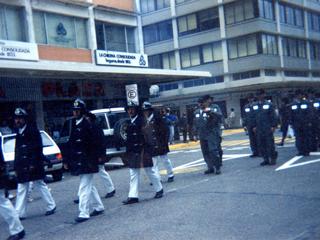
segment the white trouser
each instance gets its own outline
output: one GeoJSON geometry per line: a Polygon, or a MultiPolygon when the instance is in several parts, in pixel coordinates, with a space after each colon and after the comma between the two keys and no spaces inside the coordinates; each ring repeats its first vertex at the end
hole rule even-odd
{"type": "Polygon", "coordinates": [[[106,185],[107,193],[109,193],[115,190],[114,185],[110,176],[106,171],[104,165],[99,165],[99,174],[100,176],[103,180],[105,187],[106,185]]]}
{"type": "Polygon", "coordinates": [[[153,159],[154,167],[155,171],[160,179],[162,179],[161,178],[159,170],[159,162],[163,162],[164,165],[167,172],[168,177],[173,177],[174,175],[173,171],[173,167],[170,159],[169,159],[167,154],[159,156],[157,156],[153,157],[153,159]]]}
{"type": "MultiPolygon", "coordinates": [[[[130,189],[128,197],[131,198],[138,198],[139,194],[140,173],[141,168],[130,168],[130,189]]],[[[147,168],[143,168],[145,171],[149,179],[153,185],[155,191],[157,192],[161,190],[162,189],[162,185],[158,176],[153,167],[149,167],[147,168]]]]}
{"type": "Polygon", "coordinates": [[[79,208],[80,214],[79,212],[79,217],[84,218],[89,218],[90,216],[90,207],[96,211],[100,211],[104,210],[104,207],[100,197],[96,188],[93,184],[93,179],[94,175],[92,174],[83,174],[81,175],[80,176],[80,182],[78,194],[79,194],[79,208]]]}
{"type": "Polygon", "coordinates": [[[18,214],[14,208],[10,200],[4,197],[4,190],[0,190],[0,215],[2,216],[9,226],[9,229],[10,235],[14,235],[20,232],[24,229],[19,219],[19,215],[18,214]]]}
{"type": "MultiPolygon", "coordinates": [[[[27,201],[28,191],[30,186],[30,182],[25,182],[27,183],[19,183],[18,186],[17,191],[17,195],[15,207],[19,215],[19,217],[26,217],[26,213],[27,201]]],[[[50,211],[54,209],[56,206],[55,202],[46,184],[43,180],[35,180],[37,181],[33,181],[33,187],[34,189],[38,189],[40,193],[42,198],[45,202],[47,206],[45,211],[50,211]]]]}
{"type": "Polygon", "coordinates": [[[169,143],[172,143],[174,140],[174,136],[175,130],[174,132],[174,127],[175,126],[171,125],[169,127],[169,143]]]}

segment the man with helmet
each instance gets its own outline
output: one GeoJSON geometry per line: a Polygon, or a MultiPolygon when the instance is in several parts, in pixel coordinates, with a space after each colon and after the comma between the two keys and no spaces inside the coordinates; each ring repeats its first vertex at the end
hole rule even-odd
{"type": "Polygon", "coordinates": [[[152,153],[152,149],[147,147],[146,143],[145,134],[144,132],[146,127],[144,117],[141,115],[140,110],[138,105],[132,102],[129,102],[126,108],[126,110],[130,118],[126,131],[127,135],[126,148],[126,153],[128,161],[128,165],[130,170],[130,190],[127,199],[122,204],[131,204],[139,202],[139,193],[140,171],[143,167],[152,184],[156,192],[155,198],[161,198],[163,195],[163,189],[160,180],[153,167],[152,153]]]}
{"type": "Polygon", "coordinates": [[[171,162],[167,154],[169,152],[168,141],[167,142],[168,136],[168,129],[163,119],[160,115],[155,112],[150,102],[144,102],[142,108],[146,123],[144,130],[145,137],[146,141],[146,147],[152,149],[152,154],[154,165],[155,170],[158,175],[159,179],[161,179],[159,172],[159,161],[163,161],[164,164],[167,171],[168,178],[168,182],[173,182],[174,180],[173,167],[171,162]]]}
{"type": "Polygon", "coordinates": [[[86,109],[85,103],[80,99],[75,99],[73,106],[73,115],[75,119],[72,124],[70,137],[68,143],[70,151],[69,154],[71,174],[80,176],[80,181],[78,193],[79,199],[79,214],[75,221],[79,223],[88,220],[90,217],[99,215],[104,212],[104,207],[97,190],[93,184],[94,173],[99,172],[98,163],[98,159],[95,153],[95,141],[94,134],[90,125],[90,124],[85,117],[86,109]],[[91,204],[93,212],[89,213],[91,204]]]}
{"type": "Polygon", "coordinates": [[[41,195],[47,206],[45,215],[48,216],[54,214],[56,209],[56,204],[44,180],[45,174],[43,161],[45,160],[43,153],[43,149],[41,136],[35,122],[30,123],[28,119],[28,114],[23,108],[17,108],[14,113],[14,121],[16,128],[16,136],[15,153],[14,168],[17,178],[18,185],[17,190],[17,195],[15,207],[21,220],[26,218],[26,214],[28,191],[31,182],[33,182],[34,189],[38,189],[40,191],[41,195]]]}
{"type": "Polygon", "coordinates": [[[0,141],[0,191],[1,189],[0,196],[0,215],[2,216],[9,226],[10,237],[6,240],[18,240],[23,238],[25,234],[24,228],[21,223],[19,217],[18,213],[17,213],[9,199],[5,197],[5,193],[4,193],[3,189],[6,188],[7,178],[6,168],[1,147],[2,145],[0,141]]]}

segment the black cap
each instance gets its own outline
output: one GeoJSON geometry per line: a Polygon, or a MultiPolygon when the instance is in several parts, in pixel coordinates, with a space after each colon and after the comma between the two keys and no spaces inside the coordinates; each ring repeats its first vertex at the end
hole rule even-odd
{"type": "Polygon", "coordinates": [[[27,111],[22,108],[16,108],[14,112],[14,116],[16,117],[20,117],[24,118],[28,116],[27,111]]]}
{"type": "Polygon", "coordinates": [[[142,110],[153,110],[152,104],[149,102],[144,102],[142,106],[142,110]]]}
{"type": "Polygon", "coordinates": [[[73,109],[76,110],[84,110],[86,109],[86,105],[84,101],[78,98],[74,101],[73,105],[73,109]]]}

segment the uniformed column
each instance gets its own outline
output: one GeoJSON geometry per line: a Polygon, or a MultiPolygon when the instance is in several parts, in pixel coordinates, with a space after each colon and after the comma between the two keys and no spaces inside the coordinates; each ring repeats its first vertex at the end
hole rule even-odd
{"type": "Polygon", "coordinates": [[[97,49],[96,32],[95,27],[94,10],[94,6],[89,6],[88,10],[89,14],[88,29],[89,27],[89,46],[91,50],[92,54],[92,62],[95,63],[95,52],[93,52],[97,49]]]}
{"type": "Polygon", "coordinates": [[[135,2],[136,6],[137,18],[137,24],[138,24],[137,28],[137,32],[136,43],[138,43],[138,51],[143,54],[144,52],[144,44],[143,33],[142,24],[141,9],[140,0],[136,0],[135,2]]]}
{"type": "Polygon", "coordinates": [[[27,29],[28,38],[28,42],[33,43],[37,42],[36,41],[35,38],[35,34],[34,30],[32,9],[31,4],[31,0],[24,0],[24,4],[26,13],[27,29]]]}
{"type": "Polygon", "coordinates": [[[179,52],[179,39],[178,28],[176,12],[175,4],[175,0],[170,0],[170,4],[172,20],[173,38],[174,47],[175,51],[175,55],[176,69],[179,70],[181,69],[180,55],[179,52]]]}

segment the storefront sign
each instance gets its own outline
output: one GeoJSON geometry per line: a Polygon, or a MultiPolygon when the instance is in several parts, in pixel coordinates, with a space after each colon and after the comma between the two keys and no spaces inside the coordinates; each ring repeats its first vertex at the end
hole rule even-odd
{"type": "Polygon", "coordinates": [[[12,41],[6,41],[0,40],[0,59],[9,59],[20,60],[37,61],[39,60],[38,49],[36,44],[31,43],[27,43],[12,41]]]}
{"type": "Polygon", "coordinates": [[[114,65],[119,66],[140,67],[148,67],[148,58],[146,54],[138,54],[123,52],[106,51],[100,50],[96,50],[96,64],[99,65],[114,65]]]}
{"type": "Polygon", "coordinates": [[[132,84],[130,85],[126,85],[126,90],[127,102],[129,103],[133,103],[137,105],[139,105],[138,91],[138,87],[137,84],[132,84]]]}

